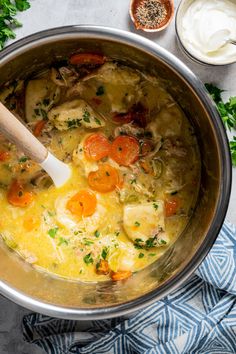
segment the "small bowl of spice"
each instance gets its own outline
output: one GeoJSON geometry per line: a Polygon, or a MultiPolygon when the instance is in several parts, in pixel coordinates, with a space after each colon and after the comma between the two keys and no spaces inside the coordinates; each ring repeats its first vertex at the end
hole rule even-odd
{"type": "Polygon", "coordinates": [[[160,31],[164,29],[168,26],[172,19],[174,14],[174,4],[173,0],[131,0],[130,7],[130,15],[133,22],[136,28],[148,32],[155,32],[160,31]]]}

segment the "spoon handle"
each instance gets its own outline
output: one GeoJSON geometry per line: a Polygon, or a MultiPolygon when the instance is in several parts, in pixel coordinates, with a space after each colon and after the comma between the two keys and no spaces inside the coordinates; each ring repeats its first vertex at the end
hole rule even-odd
{"type": "Polygon", "coordinates": [[[38,163],[41,163],[47,158],[48,152],[47,150],[41,143],[12,113],[0,102],[0,132],[5,136],[20,149],[24,152],[26,156],[30,157],[30,158],[38,163]]]}

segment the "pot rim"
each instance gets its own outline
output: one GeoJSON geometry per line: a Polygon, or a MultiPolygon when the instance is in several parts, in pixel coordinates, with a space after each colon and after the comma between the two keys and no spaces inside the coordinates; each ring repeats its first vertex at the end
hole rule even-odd
{"type": "Polygon", "coordinates": [[[201,263],[208,253],[218,235],[224,220],[227,210],[231,191],[232,167],[227,136],[223,124],[216,107],[209,95],[203,84],[188,67],[172,54],[152,41],[135,34],[122,30],[103,26],[78,25],[74,26],[65,26],[42,31],[31,35],[17,41],[7,47],[0,52],[0,59],[1,65],[30,48],[34,48],[40,44],[46,42],[54,41],[58,36],[58,39],[81,38],[90,38],[116,41],[136,48],[145,51],[151,55],[156,56],[179,75],[196,94],[205,108],[211,118],[211,122],[218,140],[220,171],[221,176],[219,197],[215,212],[205,238],[200,246],[192,258],[179,272],[174,275],[157,289],[151,291],[133,300],[117,305],[107,307],[93,308],[74,308],[52,305],[34,298],[19,291],[3,281],[0,281],[0,293],[14,302],[31,310],[39,312],[48,315],[61,318],[86,320],[110,318],[127,314],[143,308],[164,297],[185,282],[201,263]]]}

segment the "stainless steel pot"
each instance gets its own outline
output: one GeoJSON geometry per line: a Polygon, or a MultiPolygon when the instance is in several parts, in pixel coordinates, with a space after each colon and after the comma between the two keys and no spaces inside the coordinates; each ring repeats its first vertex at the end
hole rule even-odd
{"type": "Polygon", "coordinates": [[[32,310],[57,317],[72,319],[98,319],[119,316],[140,309],[163,297],[181,285],[197,268],[209,251],[218,234],[226,213],[229,200],[231,184],[231,164],[226,134],[217,110],[199,79],[178,59],[162,48],[148,40],[136,35],[119,30],[104,27],[72,26],[54,29],[38,33],[23,39],[8,47],[0,53],[0,86],[10,80],[28,77],[36,72],[50,65],[56,60],[65,58],[71,53],[79,48],[90,51],[99,51],[108,56],[119,59],[134,67],[159,75],[164,79],[167,89],[180,105],[194,125],[201,151],[202,167],[201,186],[197,205],[191,220],[183,233],[171,248],[158,261],[126,281],[117,283],[106,282],[98,283],[86,283],[74,282],[56,278],[37,271],[20,259],[2,243],[0,249],[0,292],[13,301],[32,310]]]}

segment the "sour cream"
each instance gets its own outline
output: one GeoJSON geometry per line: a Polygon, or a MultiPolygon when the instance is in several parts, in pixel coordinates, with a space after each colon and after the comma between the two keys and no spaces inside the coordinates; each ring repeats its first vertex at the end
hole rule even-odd
{"type": "Polygon", "coordinates": [[[183,13],[179,22],[179,35],[182,42],[187,51],[198,59],[211,64],[224,64],[236,61],[236,46],[226,41],[236,39],[236,0],[193,0],[183,13]]]}

